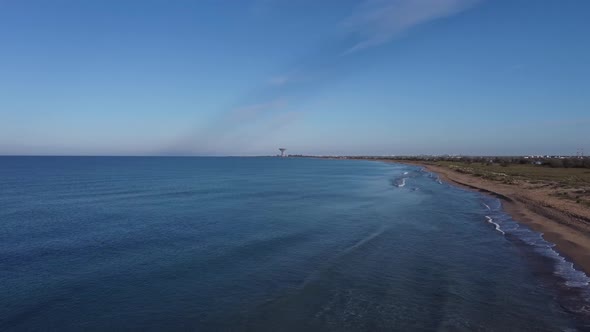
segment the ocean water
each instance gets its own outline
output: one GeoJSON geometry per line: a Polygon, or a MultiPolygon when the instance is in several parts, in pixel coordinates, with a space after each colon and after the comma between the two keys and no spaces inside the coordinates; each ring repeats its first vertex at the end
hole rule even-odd
{"type": "Polygon", "coordinates": [[[272,158],[7,157],[0,157],[0,331],[104,331],[108,330],[161,331],[447,331],[571,331],[588,329],[588,277],[560,255],[536,233],[502,213],[500,200],[444,184],[436,176],[417,167],[367,161],[272,158]]]}

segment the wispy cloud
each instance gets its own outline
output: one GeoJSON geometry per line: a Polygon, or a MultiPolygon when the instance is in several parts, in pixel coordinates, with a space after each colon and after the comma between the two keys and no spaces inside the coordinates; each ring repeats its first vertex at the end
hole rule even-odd
{"type": "Polygon", "coordinates": [[[306,68],[300,66],[291,69],[278,75],[272,77],[268,80],[268,84],[275,87],[280,87],[292,83],[296,82],[300,82],[305,79],[303,75],[306,68]]]}
{"type": "Polygon", "coordinates": [[[435,20],[454,15],[465,10],[482,1],[483,0],[367,0],[360,5],[352,16],[346,21],[345,25],[350,29],[350,33],[354,35],[358,40],[355,44],[344,53],[350,53],[389,42],[396,37],[410,29],[419,25],[435,20]]]}
{"type": "Polygon", "coordinates": [[[285,75],[281,76],[277,76],[273,77],[269,80],[269,84],[276,86],[281,86],[289,82],[289,76],[285,75]]]}
{"type": "Polygon", "coordinates": [[[283,110],[287,105],[286,101],[283,99],[275,99],[275,100],[244,106],[233,109],[230,113],[230,118],[233,120],[243,121],[244,120],[251,120],[270,112],[283,110]]]}
{"type": "Polygon", "coordinates": [[[278,97],[270,100],[254,103],[244,103],[243,105],[221,113],[215,119],[208,123],[204,123],[186,136],[181,137],[171,144],[162,148],[157,154],[202,155],[255,154],[255,151],[273,151],[267,147],[273,144],[277,145],[275,135],[283,128],[291,126],[302,117],[303,113],[294,109],[285,98],[278,97]],[[265,145],[265,150],[259,147],[265,145]]]}
{"type": "MultiPolygon", "coordinates": [[[[326,39],[304,57],[299,58],[273,76],[255,86],[235,103],[236,107],[219,110],[217,116],[209,122],[199,123],[193,131],[175,141],[165,151],[181,154],[217,154],[242,152],[250,149],[262,151],[272,145],[279,145],[282,135],[313,110],[308,110],[304,100],[319,94],[324,87],[348,74],[352,68],[350,58],[340,56],[343,52],[348,53],[356,52],[392,41],[396,37],[419,25],[459,13],[484,0],[357,0],[352,6],[340,11],[341,15],[330,22],[330,31],[338,30],[336,34],[330,33],[326,35],[326,39]],[[333,26],[331,22],[340,22],[344,25],[333,26]],[[301,112],[302,107],[307,109],[301,112]]],[[[310,5],[305,1],[273,0],[256,0],[254,8],[254,15],[270,15],[279,10],[286,10],[282,5],[297,6],[310,5]]],[[[338,6],[352,3],[334,2],[338,6]]]]}

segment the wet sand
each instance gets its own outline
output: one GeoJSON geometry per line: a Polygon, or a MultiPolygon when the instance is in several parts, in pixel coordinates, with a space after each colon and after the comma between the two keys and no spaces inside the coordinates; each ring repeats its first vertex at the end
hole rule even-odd
{"type": "Polygon", "coordinates": [[[524,223],[536,231],[541,232],[546,240],[555,244],[558,251],[576,266],[590,276],[590,210],[549,195],[546,191],[526,188],[516,185],[507,185],[483,179],[470,175],[457,172],[445,167],[427,163],[399,161],[381,160],[387,162],[392,162],[423,166],[428,170],[437,174],[443,181],[494,196],[501,199],[504,210],[512,216],[514,220],[524,223]]]}

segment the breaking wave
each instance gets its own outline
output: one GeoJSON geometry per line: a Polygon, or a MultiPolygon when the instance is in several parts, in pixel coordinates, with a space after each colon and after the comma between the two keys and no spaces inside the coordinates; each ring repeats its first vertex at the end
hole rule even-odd
{"type": "Polygon", "coordinates": [[[535,231],[523,224],[518,223],[502,210],[502,204],[500,200],[496,198],[485,197],[482,203],[485,206],[487,215],[485,216],[488,222],[495,225],[495,229],[505,235],[508,240],[516,243],[520,243],[525,246],[524,250],[530,251],[543,257],[551,262],[553,266],[551,274],[554,275],[553,282],[562,287],[568,288],[576,291],[581,297],[580,303],[568,303],[566,309],[575,312],[588,314],[587,312],[590,307],[590,278],[582,271],[576,268],[574,264],[559,253],[555,248],[555,244],[549,242],[543,238],[543,234],[535,231]]]}
{"type": "Polygon", "coordinates": [[[485,219],[486,217],[488,223],[495,225],[495,229],[499,232],[503,234],[505,234],[505,232],[501,229],[499,224],[495,222],[494,222],[492,218],[488,216],[485,216],[485,219]]]}
{"type": "Polygon", "coordinates": [[[399,178],[391,180],[392,185],[396,187],[401,188],[405,186],[407,178],[406,177],[402,177],[400,178],[399,178]]]}

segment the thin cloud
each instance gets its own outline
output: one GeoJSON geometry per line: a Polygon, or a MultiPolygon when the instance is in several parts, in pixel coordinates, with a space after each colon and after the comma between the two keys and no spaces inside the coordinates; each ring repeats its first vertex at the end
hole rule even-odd
{"type": "Polygon", "coordinates": [[[162,147],[156,154],[189,155],[208,155],[243,154],[259,141],[267,142],[271,134],[280,128],[291,125],[299,119],[300,113],[292,110],[286,99],[280,97],[270,100],[247,104],[234,108],[225,112],[221,112],[217,118],[209,123],[204,123],[186,136],[181,137],[170,145],[162,147]]]}
{"type": "MultiPolygon", "coordinates": [[[[389,42],[397,36],[416,26],[461,12],[483,0],[360,0],[346,12],[353,13],[336,21],[345,23],[346,31],[342,31],[342,26],[333,27],[340,32],[336,35],[329,34],[327,39],[309,52],[307,56],[299,58],[295,62],[260,84],[251,88],[237,103],[237,107],[219,110],[218,115],[209,122],[198,124],[193,131],[175,141],[163,150],[181,154],[211,154],[230,153],[260,146],[274,142],[273,135],[301,120],[303,112],[292,112],[306,104],[302,100],[318,94],[326,86],[351,72],[350,59],[341,56],[344,49],[346,54],[389,42]]],[[[285,0],[259,0],[256,4],[257,14],[279,10],[281,4],[301,5],[301,2],[289,2],[285,0]]]]}
{"type": "Polygon", "coordinates": [[[268,82],[271,86],[280,87],[290,83],[301,81],[303,79],[302,72],[305,68],[297,67],[292,69],[285,73],[271,77],[268,82]]]}
{"type": "Polygon", "coordinates": [[[350,29],[350,33],[359,39],[356,44],[347,50],[344,54],[352,53],[367,48],[384,44],[410,29],[422,24],[439,19],[457,14],[473,6],[482,0],[367,0],[360,5],[355,13],[346,21],[345,25],[350,29]]]}
{"type": "Polygon", "coordinates": [[[289,77],[287,76],[278,76],[274,77],[269,80],[269,84],[277,86],[281,86],[285,84],[289,81],[289,77]]]}
{"type": "Polygon", "coordinates": [[[250,120],[261,116],[269,112],[276,111],[284,109],[288,105],[284,99],[277,99],[267,102],[259,103],[245,106],[237,108],[231,111],[230,116],[231,120],[250,120]]]}

